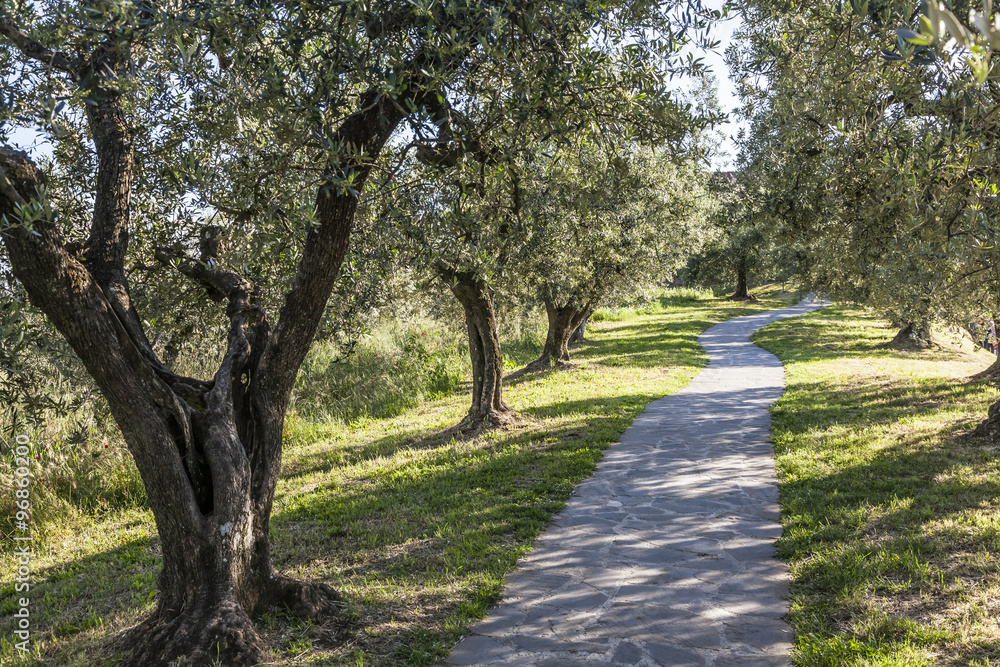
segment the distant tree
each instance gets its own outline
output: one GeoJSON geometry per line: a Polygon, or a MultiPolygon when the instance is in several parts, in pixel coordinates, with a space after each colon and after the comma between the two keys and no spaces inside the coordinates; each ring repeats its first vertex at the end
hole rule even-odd
{"type": "Polygon", "coordinates": [[[603,143],[544,147],[525,186],[525,211],[534,232],[522,260],[525,279],[519,283],[544,305],[548,323],[546,340],[541,356],[528,367],[542,368],[568,361],[570,337],[599,305],[610,300],[622,300],[674,273],[703,240],[707,177],[697,154],[673,157],[665,150],[656,150],[607,138],[603,143]]]}
{"type": "Polygon", "coordinates": [[[468,337],[473,381],[471,403],[467,420],[472,426],[483,422],[500,423],[511,410],[502,399],[503,361],[496,304],[496,290],[502,286],[513,249],[523,243],[523,228],[517,218],[515,159],[509,155],[507,164],[500,169],[447,168],[447,179],[436,169],[414,164],[410,174],[414,182],[402,185],[388,202],[383,214],[397,234],[396,242],[406,255],[406,262],[433,276],[445,286],[462,306],[468,337]]]}
{"type": "Polygon", "coordinates": [[[738,301],[748,301],[757,298],[749,292],[752,279],[759,279],[773,268],[776,257],[773,239],[768,230],[768,222],[761,212],[760,196],[746,183],[741,181],[740,172],[714,172],[709,190],[716,202],[709,220],[712,232],[703,249],[689,260],[686,269],[686,279],[696,284],[716,286],[723,285],[735,285],[734,293],[728,298],[738,301]]]}

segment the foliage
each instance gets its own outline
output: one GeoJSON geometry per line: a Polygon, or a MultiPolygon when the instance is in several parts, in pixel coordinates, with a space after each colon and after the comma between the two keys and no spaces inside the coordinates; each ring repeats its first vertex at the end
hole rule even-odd
{"type": "Polygon", "coordinates": [[[82,368],[70,349],[39,312],[28,304],[23,293],[15,283],[11,289],[0,291],[0,437],[5,441],[14,437],[24,429],[39,428],[49,419],[81,411],[93,411],[97,406],[97,398],[82,368]]]}
{"type": "Polygon", "coordinates": [[[779,232],[782,243],[797,250],[800,280],[810,288],[877,307],[901,324],[946,317],[955,322],[998,310],[996,248],[994,125],[989,119],[997,108],[995,84],[981,80],[983,40],[970,52],[961,52],[961,42],[973,48],[972,34],[936,3],[924,3],[919,11],[902,2],[837,4],[811,3],[792,8],[750,1],[741,4],[746,23],[727,58],[739,74],[745,115],[751,119],[751,130],[741,145],[747,175],[761,186],[768,223],[779,232]],[[944,26],[960,34],[959,51],[944,43],[944,26]]]}
{"type": "MultiPolygon", "coordinates": [[[[468,374],[468,343],[456,320],[436,321],[417,316],[403,321],[395,316],[385,317],[355,346],[348,357],[334,344],[316,344],[301,369],[292,408],[298,414],[316,420],[333,419],[353,423],[358,420],[392,417],[412,408],[425,400],[436,400],[462,390],[468,374]]],[[[528,328],[535,319],[520,322],[512,317],[500,331],[509,367],[533,359],[540,347],[539,332],[528,328]]]]}
{"type": "Polygon", "coordinates": [[[717,200],[716,204],[709,217],[709,228],[708,241],[703,249],[689,260],[684,268],[682,280],[688,284],[711,286],[737,285],[737,292],[742,288],[747,290],[750,279],[757,278],[768,240],[753,196],[745,183],[741,183],[738,173],[728,172],[716,172],[711,180],[709,189],[717,200]]]}
{"type": "Polygon", "coordinates": [[[541,148],[528,181],[524,185],[526,214],[532,227],[531,242],[520,257],[522,276],[519,287],[525,299],[533,296],[559,305],[570,303],[591,311],[601,303],[630,300],[641,290],[672,275],[703,240],[705,211],[711,204],[706,191],[706,176],[698,154],[672,158],[664,151],[609,140],[593,145],[581,143],[541,148]]]}

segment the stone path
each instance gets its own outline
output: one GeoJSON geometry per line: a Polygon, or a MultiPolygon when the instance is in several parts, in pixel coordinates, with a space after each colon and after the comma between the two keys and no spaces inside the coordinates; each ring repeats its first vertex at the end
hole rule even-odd
{"type": "Polygon", "coordinates": [[[730,320],[705,331],[698,341],[711,355],[711,362],[683,391],[653,402],[606,453],[593,476],[579,484],[569,502],[506,581],[503,601],[452,650],[446,665],[558,667],[595,664],[643,667],[768,667],[789,664],[792,634],[782,618],[787,612],[788,567],[774,558],[774,541],[781,535],[768,407],[784,392],[784,371],[777,358],[747,341],[750,334],[767,323],[812,311],[826,304],[804,301],[793,307],[730,320]]]}

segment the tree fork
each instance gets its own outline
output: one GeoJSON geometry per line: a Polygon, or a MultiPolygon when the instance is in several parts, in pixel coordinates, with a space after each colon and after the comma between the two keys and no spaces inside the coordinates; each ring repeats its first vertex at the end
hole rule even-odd
{"type": "Polygon", "coordinates": [[[284,399],[259,391],[258,350],[272,342],[265,319],[252,326],[253,351],[244,333],[245,289],[230,304],[230,351],[212,383],[173,377],[161,377],[86,268],[64,248],[54,224],[43,218],[24,225],[23,217],[35,207],[29,198],[44,183],[40,172],[25,154],[0,148],[0,212],[10,224],[2,233],[14,271],[34,303],[46,313],[83,361],[104,394],[128,444],[147,489],[162,543],[164,568],[160,575],[157,611],[136,629],[143,641],[133,643],[124,664],[147,667],[182,659],[193,665],[220,657],[228,664],[257,664],[261,645],[249,616],[271,604],[287,604],[295,613],[312,618],[336,610],[337,595],[329,586],[294,581],[276,574],[271,565],[267,529],[279,463],[284,399]],[[204,399],[205,409],[195,410],[170,387],[183,385],[204,399]]]}

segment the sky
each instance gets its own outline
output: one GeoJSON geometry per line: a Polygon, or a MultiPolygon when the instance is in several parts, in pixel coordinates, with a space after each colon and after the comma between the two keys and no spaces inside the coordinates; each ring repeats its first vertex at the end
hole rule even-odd
{"type": "MultiPolygon", "coordinates": [[[[723,111],[732,112],[738,103],[735,85],[728,75],[728,69],[724,61],[724,53],[732,38],[733,32],[741,26],[741,19],[737,15],[717,25],[712,32],[713,37],[721,43],[714,52],[710,51],[694,52],[704,58],[705,62],[715,75],[718,83],[718,98],[723,111]]],[[[732,170],[736,155],[734,139],[740,128],[746,127],[746,122],[736,123],[735,120],[719,128],[725,138],[722,148],[722,154],[713,159],[712,168],[719,170],[732,170]]],[[[720,8],[723,2],[709,1],[706,5],[713,8],[720,8]]]]}

